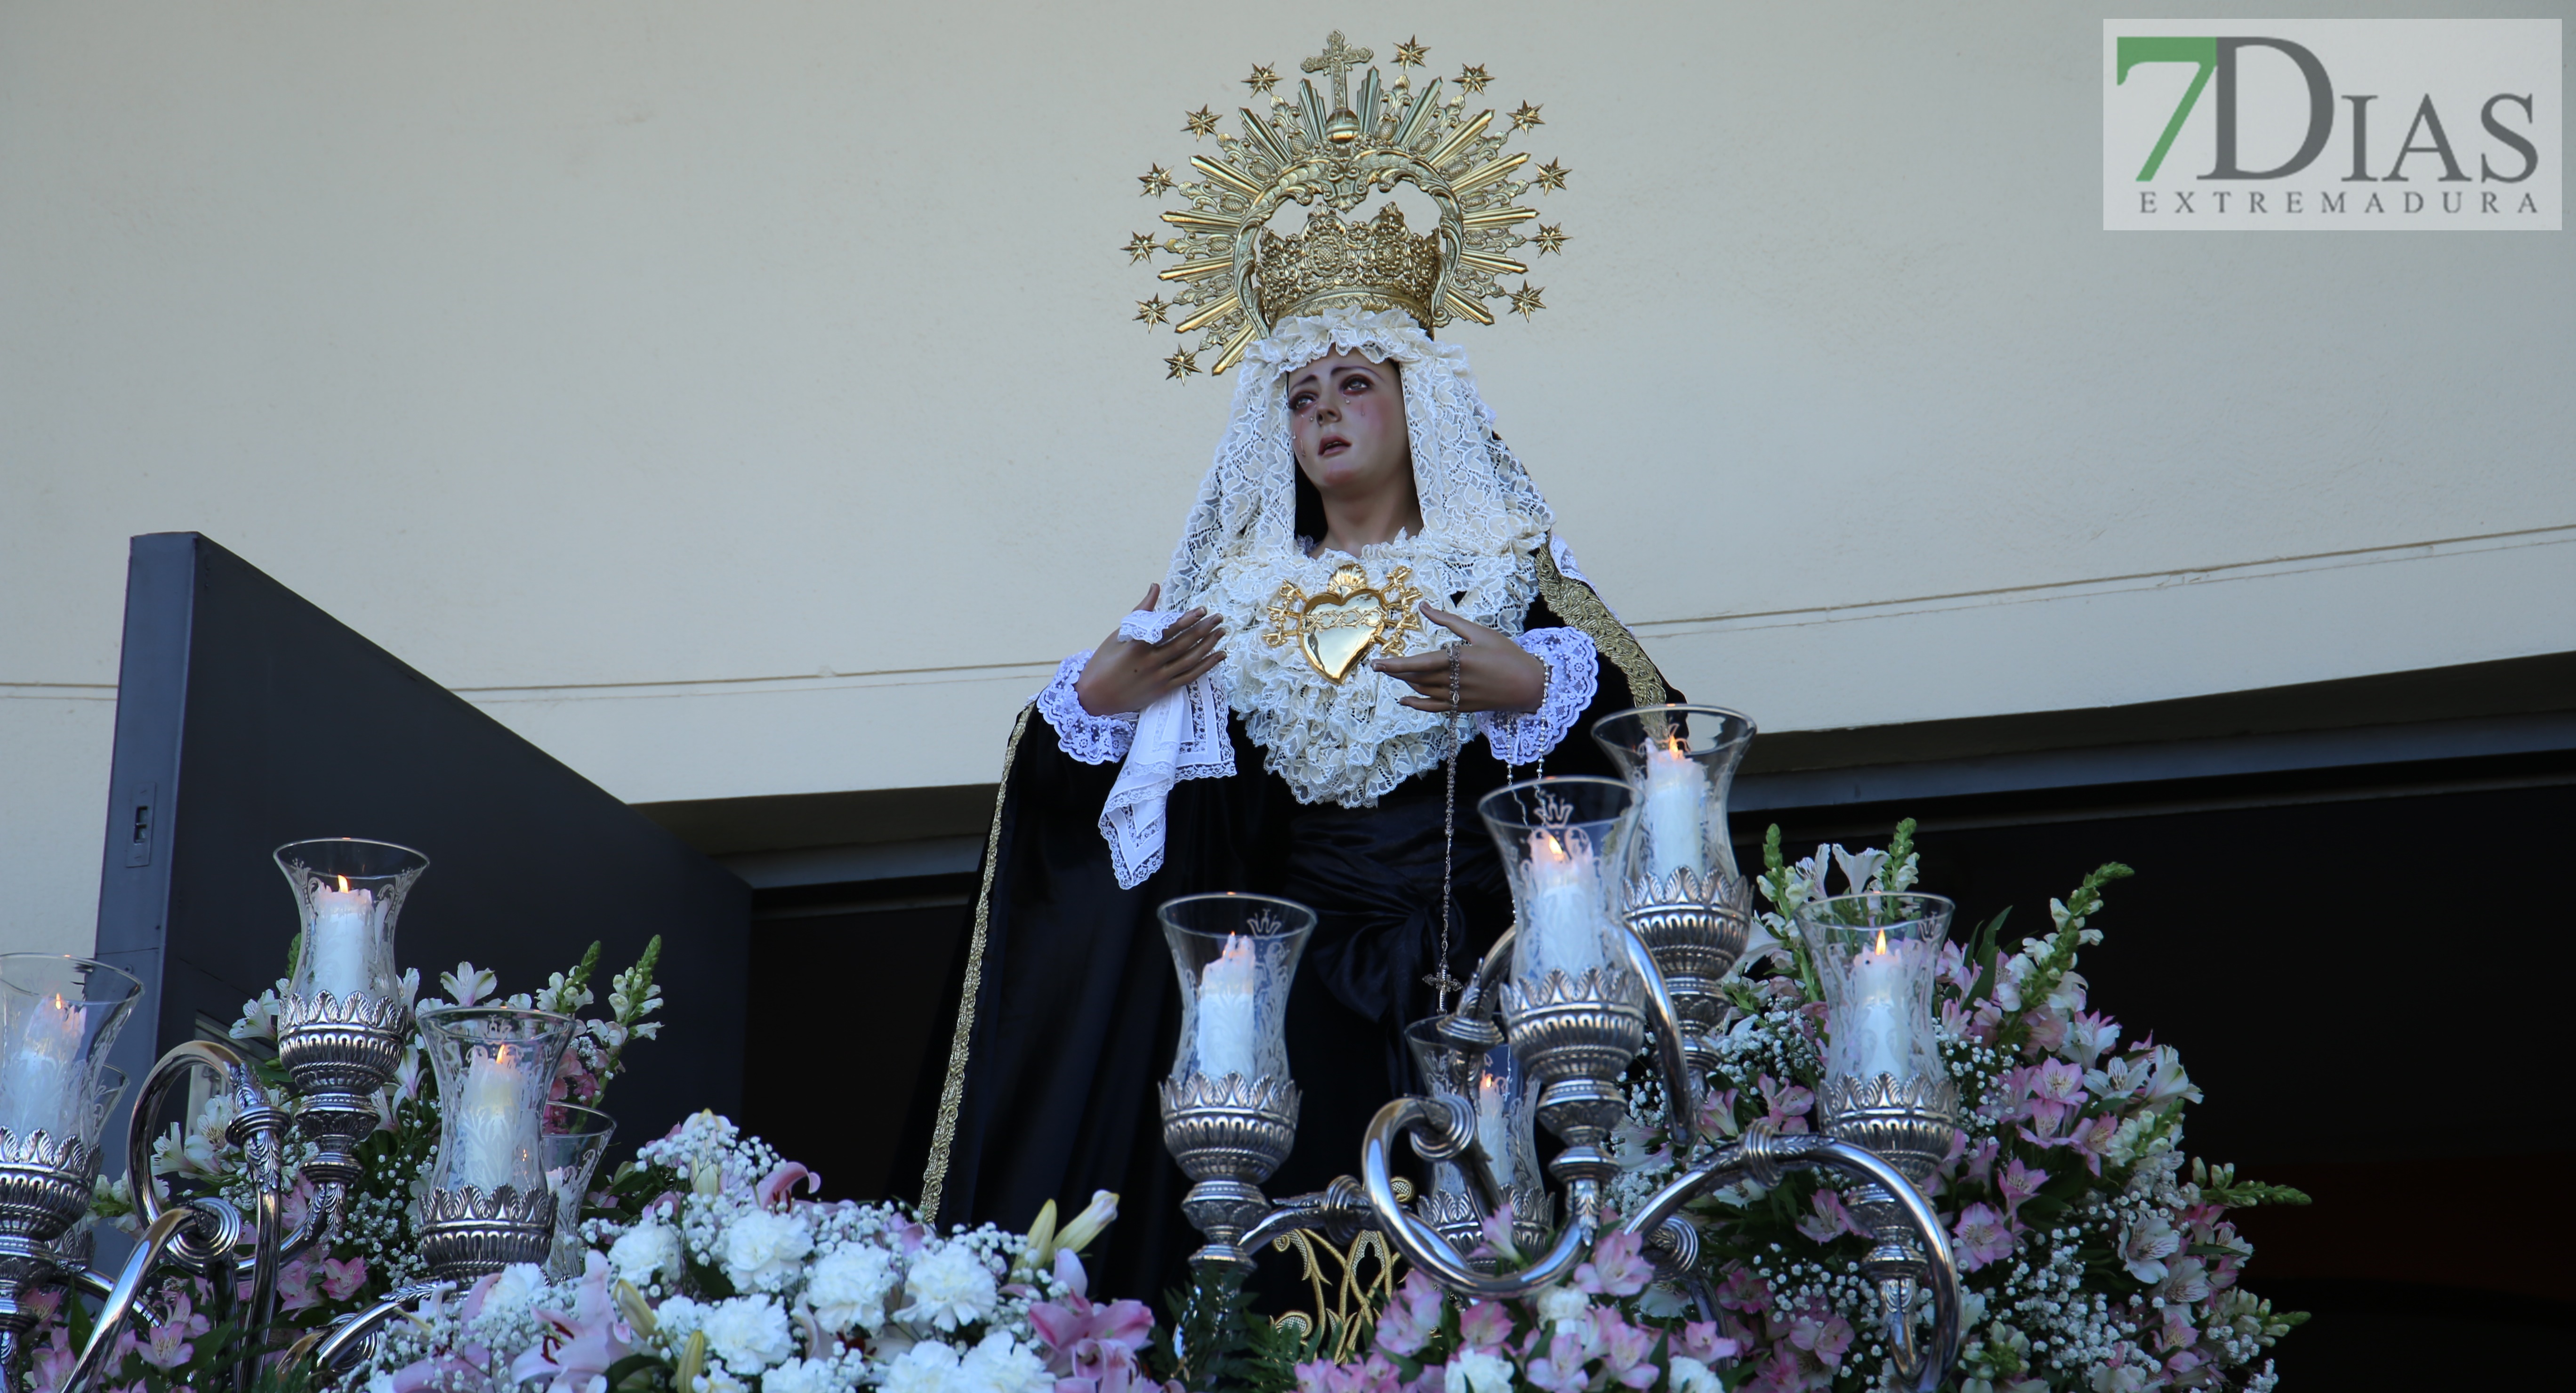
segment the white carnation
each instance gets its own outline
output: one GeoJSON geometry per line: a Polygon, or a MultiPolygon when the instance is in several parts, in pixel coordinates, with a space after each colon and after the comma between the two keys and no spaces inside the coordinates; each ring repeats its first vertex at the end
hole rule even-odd
{"type": "Polygon", "coordinates": [[[1590,1300],[1587,1294],[1571,1286],[1558,1285],[1544,1291],[1538,1296],[1537,1307],[1542,1324],[1561,1331],[1588,1318],[1590,1300]]]}
{"type": "Polygon", "coordinates": [[[786,1312],[773,1300],[764,1296],[730,1298],[709,1308],[700,1327],[717,1357],[734,1372],[747,1375],[758,1373],[789,1358],[795,1349],[786,1312]]]}
{"type": "Polygon", "coordinates": [[[838,1386],[834,1364],[830,1359],[808,1360],[791,1358],[762,1376],[762,1393],[835,1393],[838,1386]]]}
{"type": "Polygon", "coordinates": [[[639,1287],[648,1286],[663,1276],[678,1277],[685,1267],[679,1238],[675,1230],[664,1224],[647,1222],[631,1229],[612,1244],[608,1253],[609,1262],[619,1277],[639,1287]]]}
{"type": "Polygon", "coordinates": [[[674,1296],[662,1302],[653,1312],[657,1333],[675,1354],[685,1342],[687,1337],[701,1328],[711,1308],[685,1296],[674,1296]]]}
{"type": "Polygon", "coordinates": [[[961,1360],[958,1373],[965,1384],[981,1393],[1050,1393],[1056,1381],[1038,1354],[1002,1331],[992,1332],[961,1360]]]}
{"type": "Polygon", "coordinates": [[[1672,1393],[1723,1393],[1724,1386],[1707,1365],[1691,1357],[1675,1354],[1669,1359],[1669,1380],[1672,1393]]]}
{"type": "Polygon", "coordinates": [[[944,1331],[986,1318],[993,1310],[998,1294],[996,1278],[990,1268],[970,1250],[959,1244],[941,1244],[927,1250],[911,1264],[905,1287],[911,1302],[896,1315],[903,1320],[929,1323],[944,1331]]]}
{"type": "Polygon", "coordinates": [[[486,1290],[478,1319],[483,1322],[501,1322],[514,1320],[526,1312],[545,1286],[543,1274],[535,1265],[522,1263],[506,1266],[486,1290]]]}
{"type": "Polygon", "coordinates": [[[959,1354],[953,1347],[935,1340],[926,1340],[912,1346],[887,1364],[882,1381],[883,1393],[974,1393],[961,1374],[959,1354]]]}
{"type": "Polygon", "coordinates": [[[1513,1385],[1513,1367],[1505,1358],[1490,1352],[1469,1349],[1460,1351],[1448,1365],[1445,1383],[1448,1393],[1511,1393],[1513,1385]]]}
{"type": "Polygon", "coordinates": [[[754,1210],[737,1217],[726,1230],[722,1255],[727,1276],[739,1290],[778,1290],[793,1279],[812,1247],[811,1233],[803,1216],[754,1210]]]}
{"type": "Polygon", "coordinates": [[[813,1265],[806,1294],[819,1323],[833,1332],[859,1327],[874,1335],[886,1320],[886,1301],[894,1282],[893,1264],[883,1249],[865,1243],[849,1243],[830,1252],[813,1265]]]}

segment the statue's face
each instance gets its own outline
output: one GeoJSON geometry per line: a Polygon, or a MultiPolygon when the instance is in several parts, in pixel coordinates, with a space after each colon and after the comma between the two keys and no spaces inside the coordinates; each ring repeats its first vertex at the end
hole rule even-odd
{"type": "Polygon", "coordinates": [[[1390,486],[1411,483],[1411,466],[1406,416],[1398,369],[1395,362],[1373,363],[1358,352],[1341,352],[1317,360],[1289,374],[1287,396],[1296,459],[1309,481],[1326,496],[1362,496],[1390,486]]]}

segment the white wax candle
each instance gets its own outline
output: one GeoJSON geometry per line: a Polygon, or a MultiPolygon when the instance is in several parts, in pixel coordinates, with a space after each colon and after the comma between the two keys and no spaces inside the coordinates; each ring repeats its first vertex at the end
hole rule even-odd
{"type": "Polygon", "coordinates": [[[1213,1080],[1235,1073],[1249,1080],[1256,1076],[1258,970],[1250,937],[1231,934],[1221,954],[1202,971],[1195,1019],[1196,1049],[1200,1072],[1213,1080]]]}
{"type": "Polygon", "coordinates": [[[318,889],[313,892],[315,920],[306,949],[312,966],[312,989],[317,993],[328,993],[342,1003],[372,987],[367,970],[368,952],[373,935],[373,898],[369,889],[350,889],[346,876],[340,876],[338,889],[318,889]]]}
{"type": "Polygon", "coordinates": [[[1848,1015],[1855,1050],[1846,1056],[1854,1061],[1854,1075],[1865,1082],[1885,1073],[1902,1082],[1912,1074],[1912,1043],[1904,997],[1905,967],[1881,931],[1874,946],[1853,958],[1848,1015]]]}
{"type": "Polygon", "coordinates": [[[1661,882],[1683,868],[1705,876],[1709,871],[1703,852],[1708,779],[1689,757],[1678,734],[1668,741],[1651,740],[1647,749],[1647,783],[1644,810],[1650,873],[1661,882]]]}
{"type": "Polygon", "coordinates": [[[1479,1146],[1491,1163],[1498,1178],[1507,1186],[1519,1178],[1509,1169],[1514,1159],[1512,1145],[1513,1129],[1502,1078],[1492,1073],[1480,1073],[1475,1100],[1475,1132],[1479,1146]]]}
{"type": "Polygon", "coordinates": [[[528,1080],[521,1061],[522,1048],[502,1045],[488,1055],[478,1053],[471,1063],[459,1097],[448,1104],[456,1109],[456,1131],[460,1152],[450,1178],[454,1185],[479,1187],[488,1194],[505,1185],[519,1186],[524,1161],[528,1170],[536,1168],[535,1153],[540,1144],[537,1112],[522,1101],[528,1080]]]}
{"type": "Polygon", "coordinates": [[[1602,911],[1595,859],[1583,839],[1541,829],[1530,837],[1528,922],[1523,929],[1531,935],[1527,976],[1541,979],[1551,970],[1564,971],[1570,979],[1603,964],[1602,930],[1596,921],[1602,911]]]}
{"type": "Polygon", "coordinates": [[[34,1001],[25,1011],[7,1043],[9,1055],[0,1072],[0,1125],[21,1139],[41,1129],[56,1141],[79,1135],[83,1100],[78,1097],[78,1060],[83,1034],[82,1013],[58,993],[34,1001]]]}

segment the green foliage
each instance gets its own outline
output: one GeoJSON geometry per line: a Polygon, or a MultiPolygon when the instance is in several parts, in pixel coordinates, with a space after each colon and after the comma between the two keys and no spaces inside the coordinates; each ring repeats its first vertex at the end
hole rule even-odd
{"type": "Polygon", "coordinates": [[[1166,1293],[1167,1320],[1158,1325],[1147,1355],[1159,1378],[1177,1379],[1196,1393],[1252,1383],[1263,1364],[1258,1355],[1254,1326],[1268,1324],[1250,1317],[1250,1295],[1243,1286],[1245,1272],[1220,1270],[1212,1264],[1194,1268],[1192,1285],[1166,1293]]]}

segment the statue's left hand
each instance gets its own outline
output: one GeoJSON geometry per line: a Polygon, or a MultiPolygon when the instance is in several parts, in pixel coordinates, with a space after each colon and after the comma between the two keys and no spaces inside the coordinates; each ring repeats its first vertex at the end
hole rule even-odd
{"type": "MultiPolygon", "coordinates": [[[[1420,606],[1423,616],[1459,635],[1458,703],[1454,709],[1464,711],[1527,711],[1537,709],[1544,696],[1548,672],[1544,663],[1498,631],[1426,604],[1420,606]]],[[[1400,704],[1419,711],[1450,712],[1449,650],[1436,648],[1404,657],[1376,659],[1370,666],[1413,687],[1414,695],[1402,699],[1400,704]]]]}

